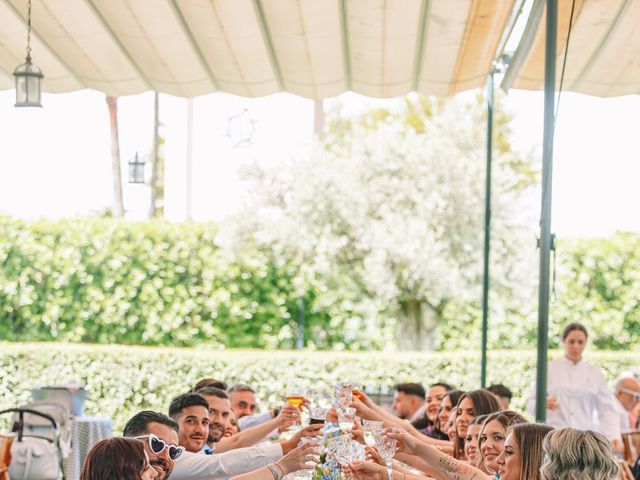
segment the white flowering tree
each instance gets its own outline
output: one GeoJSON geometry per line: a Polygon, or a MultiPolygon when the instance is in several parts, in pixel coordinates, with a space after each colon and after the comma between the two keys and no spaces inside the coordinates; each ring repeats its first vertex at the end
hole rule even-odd
{"type": "MultiPolygon", "coordinates": [[[[395,319],[397,347],[405,349],[430,349],[434,347],[434,332],[446,306],[452,300],[479,299],[482,273],[485,160],[485,132],[484,107],[479,99],[432,100],[421,96],[407,97],[396,109],[378,110],[347,119],[334,112],[329,124],[327,137],[310,158],[268,170],[251,168],[256,187],[250,215],[253,238],[302,264],[299,284],[320,279],[328,285],[325,289],[350,289],[354,298],[365,299],[395,319]]],[[[529,161],[513,154],[508,139],[508,117],[499,114],[497,124],[493,214],[495,245],[493,252],[493,280],[498,288],[512,288],[519,280],[518,268],[514,268],[518,246],[515,233],[520,229],[515,221],[521,193],[536,178],[529,161]]]]}

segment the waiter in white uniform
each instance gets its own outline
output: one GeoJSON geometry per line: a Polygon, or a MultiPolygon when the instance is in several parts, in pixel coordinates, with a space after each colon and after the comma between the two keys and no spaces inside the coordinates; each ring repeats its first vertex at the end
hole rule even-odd
{"type": "MultiPolygon", "coordinates": [[[[622,447],[621,433],[617,414],[614,408],[612,395],[600,369],[582,358],[588,335],[585,327],[578,323],[571,323],[563,330],[562,341],[564,348],[564,356],[549,363],[547,385],[547,424],[557,428],[570,427],[582,430],[596,430],[609,439],[614,449],[620,451],[622,447]]],[[[527,409],[535,415],[535,385],[527,400],[527,409]]]]}

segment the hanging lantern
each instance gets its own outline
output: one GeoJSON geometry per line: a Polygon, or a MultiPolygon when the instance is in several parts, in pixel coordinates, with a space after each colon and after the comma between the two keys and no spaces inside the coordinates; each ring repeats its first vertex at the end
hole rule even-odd
{"type": "Polygon", "coordinates": [[[129,183],[134,184],[145,184],[145,168],[146,162],[140,159],[137,151],[135,155],[128,163],[129,167],[129,183]]]}
{"type": "Polygon", "coordinates": [[[41,102],[41,82],[43,75],[41,71],[36,65],[31,62],[31,49],[30,44],[31,22],[31,0],[28,1],[27,24],[27,53],[25,63],[17,67],[14,72],[16,93],[16,107],[42,107],[41,102]]]}

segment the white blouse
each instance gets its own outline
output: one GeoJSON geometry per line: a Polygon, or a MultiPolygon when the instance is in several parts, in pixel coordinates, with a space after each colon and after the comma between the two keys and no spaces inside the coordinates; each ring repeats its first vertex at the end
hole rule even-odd
{"type": "MultiPolygon", "coordinates": [[[[584,360],[575,363],[565,357],[561,357],[548,364],[547,395],[553,396],[557,399],[559,407],[553,411],[548,409],[546,413],[546,423],[556,428],[570,427],[582,430],[594,430],[603,434],[607,439],[620,438],[621,433],[618,416],[612,402],[613,398],[601,370],[594,365],[584,360]]],[[[535,414],[535,384],[527,401],[527,408],[531,414],[535,414]]]]}

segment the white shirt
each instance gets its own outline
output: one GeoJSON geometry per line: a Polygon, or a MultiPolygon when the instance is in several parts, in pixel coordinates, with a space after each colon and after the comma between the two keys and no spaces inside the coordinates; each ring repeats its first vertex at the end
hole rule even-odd
{"type": "MultiPolygon", "coordinates": [[[[547,418],[546,423],[556,428],[572,427],[581,430],[597,430],[609,439],[621,437],[619,419],[614,409],[611,393],[600,369],[594,365],[584,360],[575,363],[565,357],[550,362],[548,366],[547,395],[554,396],[560,405],[555,411],[547,410],[546,414],[547,418]],[[596,414],[599,421],[595,422],[596,414]]],[[[535,384],[527,401],[527,408],[533,415],[535,412],[535,384]]]]}
{"type": "Polygon", "coordinates": [[[270,412],[266,412],[260,414],[248,415],[241,417],[238,421],[238,426],[240,430],[244,430],[251,427],[256,426],[271,420],[272,418],[270,412]]]}
{"type": "Polygon", "coordinates": [[[185,452],[177,459],[169,480],[203,480],[236,476],[260,468],[281,458],[283,454],[282,448],[279,443],[269,445],[236,449],[225,453],[209,455],[204,455],[197,453],[185,452]]]}
{"type": "Polygon", "coordinates": [[[632,428],[631,427],[629,413],[615,396],[613,396],[612,401],[619,423],[621,433],[631,432],[632,428]]]}

